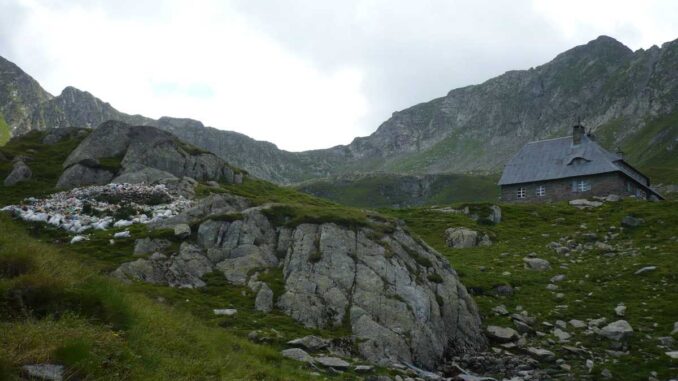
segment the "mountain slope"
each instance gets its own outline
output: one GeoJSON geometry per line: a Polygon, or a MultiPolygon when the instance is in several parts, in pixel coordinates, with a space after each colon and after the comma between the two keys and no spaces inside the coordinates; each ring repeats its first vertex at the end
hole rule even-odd
{"type": "Polygon", "coordinates": [[[499,172],[506,161],[527,141],[567,135],[572,124],[578,119],[604,137],[603,142],[610,149],[620,146],[629,153],[629,160],[643,168],[659,168],[651,171],[660,183],[675,181],[678,176],[666,160],[675,157],[675,138],[678,133],[674,112],[678,103],[678,40],[634,52],[613,38],[602,36],[593,41],[566,51],[544,65],[527,70],[511,71],[480,84],[452,90],[445,96],[395,113],[370,136],[357,138],[350,145],[297,153],[281,150],[271,143],[254,140],[242,134],[205,127],[198,121],[165,117],[157,120],[122,113],[88,93],[70,87],[56,98],[42,90],[34,80],[6,60],[0,61],[0,108],[14,136],[30,130],[66,126],[96,126],[107,119],[118,119],[131,124],[153,125],[171,132],[194,145],[214,152],[227,161],[248,171],[255,176],[284,184],[350,173],[388,172],[401,174],[499,172]],[[662,142],[662,149],[656,152],[650,149],[652,142],[662,142]]]}

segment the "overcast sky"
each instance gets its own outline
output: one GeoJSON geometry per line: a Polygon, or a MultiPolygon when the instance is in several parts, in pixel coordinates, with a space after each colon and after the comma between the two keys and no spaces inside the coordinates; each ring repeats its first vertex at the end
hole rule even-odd
{"type": "Polygon", "coordinates": [[[635,50],[678,38],[678,1],[558,1],[330,0],[265,1],[247,0],[220,1],[64,0],[0,0],[0,55],[18,64],[56,96],[68,84],[88,91],[120,110],[156,118],[165,115],[198,119],[210,126],[240,132],[260,140],[269,140],[284,149],[296,151],[349,143],[355,137],[371,134],[393,112],[443,95],[453,88],[479,83],[508,70],[524,69],[547,62],[560,52],[605,34],[615,38],[635,50]]]}

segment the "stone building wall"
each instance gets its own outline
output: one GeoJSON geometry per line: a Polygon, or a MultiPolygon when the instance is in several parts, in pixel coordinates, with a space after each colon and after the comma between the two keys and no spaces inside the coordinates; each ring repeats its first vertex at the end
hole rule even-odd
{"type": "MultiPolygon", "coordinates": [[[[569,200],[594,196],[606,196],[610,194],[614,194],[622,196],[629,196],[633,195],[638,197],[643,195],[637,191],[644,189],[635,181],[619,172],[601,174],[528,183],[505,185],[501,187],[501,200],[508,202],[544,202],[569,200]],[[582,192],[577,191],[573,192],[572,182],[575,180],[585,180],[589,182],[591,186],[590,190],[582,192]],[[545,193],[542,197],[537,195],[538,186],[545,185],[545,193]],[[518,192],[520,187],[525,188],[525,198],[518,198],[518,192]]],[[[644,198],[647,198],[648,194],[646,193],[644,198]]]]}

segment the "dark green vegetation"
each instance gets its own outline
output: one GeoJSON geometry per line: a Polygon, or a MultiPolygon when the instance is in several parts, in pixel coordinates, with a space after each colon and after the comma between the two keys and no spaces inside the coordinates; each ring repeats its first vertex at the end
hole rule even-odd
{"type": "MultiPolygon", "coordinates": [[[[490,311],[492,307],[503,304],[513,313],[519,305],[538,318],[538,330],[549,332],[540,322],[605,317],[609,322],[617,320],[613,308],[622,301],[627,307],[626,318],[636,331],[629,345],[630,354],[620,357],[617,362],[600,363],[610,342],[595,335],[585,336],[580,329],[567,328],[574,336],[570,343],[580,342],[593,353],[596,368],[594,372],[597,376],[604,367],[611,370],[615,380],[646,380],[651,371],[659,372],[659,379],[667,379],[677,373],[678,361],[672,360],[658,347],[657,337],[669,335],[678,316],[678,269],[675,256],[678,250],[678,201],[656,203],[624,201],[617,203],[608,203],[598,209],[579,210],[564,203],[539,205],[502,205],[503,219],[500,224],[477,223],[463,215],[446,213],[424,208],[381,211],[386,214],[404,220],[409,228],[446,257],[457,271],[466,287],[472,291],[484,318],[484,323],[513,327],[509,317],[498,317],[490,311]],[[601,239],[608,232],[620,234],[610,242],[629,248],[612,256],[595,249],[582,254],[558,255],[546,245],[566,236],[584,244],[588,241],[582,234],[593,232],[601,239]],[[444,239],[445,228],[463,226],[491,234],[495,243],[489,247],[465,249],[447,249],[444,239]],[[551,262],[551,271],[535,272],[524,269],[522,258],[532,252],[551,262]],[[545,289],[552,276],[565,273],[567,279],[557,284],[559,291],[565,294],[564,300],[556,300],[555,293],[545,289]],[[645,224],[633,229],[619,229],[621,220],[626,214],[644,218],[645,224]],[[515,290],[514,297],[495,296],[493,287],[509,283],[515,290]],[[657,266],[656,271],[640,275],[633,275],[640,267],[657,266]],[[560,304],[568,308],[556,308],[560,304]]],[[[549,336],[535,339],[539,346],[552,350],[572,366],[577,374],[586,374],[585,360],[590,357],[573,355],[547,343],[549,336]]]]}
{"type": "MultiPolygon", "coordinates": [[[[133,239],[115,241],[115,246],[108,243],[114,231],[93,233],[92,240],[69,246],[67,234],[44,225],[28,225],[12,221],[5,215],[0,215],[0,312],[0,379],[15,379],[20,365],[43,362],[57,362],[67,366],[69,377],[88,379],[147,379],[152,380],[195,379],[290,380],[314,379],[297,363],[283,358],[279,353],[286,341],[308,334],[336,337],[347,334],[344,330],[324,331],[305,329],[280,312],[265,314],[254,311],[254,295],[248,288],[228,285],[221,274],[212,274],[206,277],[208,285],[200,290],[180,289],[144,284],[123,285],[105,275],[121,263],[132,260],[133,239]],[[211,310],[216,308],[237,308],[239,313],[231,317],[215,316],[211,310]],[[264,344],[254,344],[247,339],[247,333],[257,331],[264,344]]],[[[283,291],[280,272],[270,272],[261,277],[269,283],[277,296],[283,291]]],[[[150,236],[172,239],[173,235],[167,231],[146,232],[144,228],[136,226],[131,229],[133,236],[150,236]]],[[[351,379],[356,377],[349,372],[338,378],[351,379]]],[[[177,243],[168,250],[176,250],[177,243]]]]}
{"type": "Polygon", "coordinates": [[[25,156],[29,158],[26,162],[31,169],[33,174],[32,179],[9,188],[3,188],[0,192],[0,205],[5,205],[17,203],[24,198],[29,196],[40,197],[55,192],[55,186],[59,177],[63,171],[62,164],[73,149],[81,142],[84,137],[75,137],[64,140],[53,145],[41,144],[46,132],[34,131],[12,139],[0,150],[10,161],[0,163],[0,179],[5,179],[12,169],[11,159],[17,156],[25,156]]]}
{"type": "MultiPolygon", "coordinates": [[[[21,365],[44,362],[54,362],[65,365],[70,379],[147,379],[151,380],[184,379],[294,380],[317,379],[300,363],[285,359],[279,354],[288,340],[311,334],[332,338],[344,337],[350,333],[345,327],[328,331],[307,329],[279,311],[266,314],[254,310],[254,294],[249,288],[229,285],[220,272],[206,275],[207,286],[200,289],[180,289],[141,283],[125,285],[107,275],[123,263],[138,259],[133,254],[134,239],[142,237],[163,238],[172,242],[166,253],[177,252],[180,243],[171,230],[147,230],[146,226],[134,225],[126,228],[134,238],[110,241],[114,233],[123,229],[89,232],[89,240],[70,245],[71,235],[48,225],[14,222],[7,214],[0,214],[0,349],[0,379],[16,379],[21,365]],[[239,313],[230,317],[214,315],[213,309],[236,308],[239,313]],[[248,339],[248,333],[257,331],[256,343],[248,339]]],[[[277,223],[289,225],[305,222],[333,222],[362,226],[372,222],[370,213],[342,206],[263,181],[246,178],[243,185],[224,185],[219,188],[199,187],[199,195],[229,191],[248,198],[255,204],[276,203],[267,213],[277,223]]],[[[35,132],[13,140],[2,150],[7,156],[30,155],[35,177],[30,186],[0,189],[0,206],[15,203],[28,196],[40,196],[54,191],[53,186],[62,170],[61,163],[80,140],[67,141],[51,146],[41,144],[43,133],[35,132]]],[[[277,269],[262,273],[260,279],[267,282],[277,298],[284,292],[282,273],[277,269]]],[[[357,375],[347,372],[341,375],[325,374],[325,378],[354,379],[357,375]]],[[[1,176],[10,168],[1,163],[1,176]]],[[[239,218],[235,215],[223,218],[239,218]]]]}
{"type": "Polygon", "coordinates": [[[296,189],[319,197],[326,198],[341,204],[359,207],[377,208],[384,207],[402,207],[441,204],[464,201],[495,201],[499,195],[497,184],[498,176],[446,174],[415,176],[388,174],[371,174],[361,176],[341,177],[307,182],[297,185],[296,189]]]}
{"type": "Polygon", "coordinates": [[[9,127],[6,122],[1,112],[0,115],[0,146],[4,145],[9,141],[11,132],[9,127]]]}

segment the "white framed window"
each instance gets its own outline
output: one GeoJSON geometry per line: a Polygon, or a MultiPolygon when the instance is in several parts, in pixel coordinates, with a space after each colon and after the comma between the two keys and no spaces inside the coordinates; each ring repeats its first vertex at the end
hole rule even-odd
{"type": "Polygon", "coordinates": [[[577,180],[573,180],[572,185],[572,191],[575,192],[583,192],[590,191],[591,189],[591,185],[590,181],[583,179],[579,179],[577,180]]]}
{"type": "Polygon", "coordinates": [[[536,189],[536,195],[539,197],[544,197],[546,194],[546,189],[545,185],[538,185],[536,189]]]}
{"type": "Polygon", "coordinates": [[[526,198],[526,188],[522,187],[519,187],[517,191],[517,198],[521,199],[526,198]]]}

